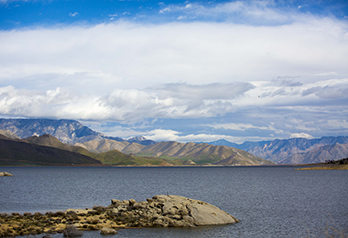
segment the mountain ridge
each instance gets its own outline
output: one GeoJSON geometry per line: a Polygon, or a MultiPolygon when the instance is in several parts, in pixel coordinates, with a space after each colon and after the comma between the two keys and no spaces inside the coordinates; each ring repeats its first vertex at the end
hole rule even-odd
{"type": "MultiPolygon", "coordinates": [[[[222,143],[226,145],[233,146],[236,148],[244,150],[259,157],[270,160],[277,163],[289,163],[285,161],[292,156],[297,154],[306,153],[316,149],[322,146],[331,145],[336,143],[343,144],[348,143],[348,136],[340,136],[336,137],[330,136],[328,137],[324,137],[312,139],[300,138],[280,139],[276,139],[272,141],[268,141],[252,142],[247,141],[241,144],[232,143],[225,140],[214,141],[207,143],[216,145],[217,144],[222,143]]],[[[326,159],[332,159],[331,157],[326,159]]]]}
{"type": "Polygon", "coordinates": [[[0,166],[64,166],[135,166],[166,166],[183,165],[182,161],[174,160],[167,160],[159,158],[143,158],[124,154],[117,150],[113,150],[103,153],[96,154],[77,146],[68,145],[63,143],[53,136],[47,134],[40,136],[34,136],[24,139],[12,139],[0,134],[0,166]]]}
{"type": "Polygon", "coordinates": [[[343,158],[347,157],[348,153],[348,143],[346,144],[341,144],[337,143],[333,145],[327,145],[321,146],[310,151],[293,155],[292,156],[281,161],[281,164],[302,164],[317,163],[321,163],[330,160],[340,160],[343,158]]]}
{"type": "Polygon", "coordinates": [[[143,157],[152,157],[168,159],[178,159],[183,161],[190,160],[193,162],[184,162],[188,164],[195,164],[200,165],[204,164],[221,165],[250,165],[273,164],[273,162],[259,158],[247,152],[234,148],[223,146],[215,146],[207,144],[199,144],[192,142],[186,143],[182,143],[174,141],[163,142],[159,142],[155,144],[146,146],[134,143],[110,141],[105,139],[100,141],[90,141],[75,145],[83,146],[90,151],[106,153],[108,150],[117,149],[123,153],[143,157]],[[226,162],[219,162],[228,158],[235,160],[224,161],[226,162]]]}
{"type": "MultiPolygon", "coordinates": [[[[331,136],[312,139],[300,138],[280,139],[276,139],[272,141],[265,141],[253,142],[247,141],[241,144],[233,143],[226,140],[221,140],[205,143],[197,143],[191,142],[187,143],[171,142],[166,142],[166,144],[157,143],[142,136],[131,138],[127,140],[117,137],[110,137],[95,131],[74,120],[34,119],[0,119],[0,134],[3,134],[14,139],[23,138],[21,139],[30,138],[36,140],[31,136],[49,134],[57,138],[63,143],[78,146],[74,150],[93,157],[90,153],[104,153],[113,150],[118,150],[123,153],[130,155],[135,155],[150,156],[166,158],[184,158],[191,159],[189,156],[196,159],[195,164],[199,158],[205,158],[208,162],[217,163],[217,158],[219,158],[227,163],[233,163],[223,153],[216,148],[208,147],[206,144],[217,146],[225,146],[242,150],[261,158],[282,164],[295,163],[295,161],[306,161],[306,163],[312,163],[307,159],[311,157],[313,163],[317,161],[314,156],[309,153],[317,154],[316,150],[320,147],[337,143],[342,144],[348,143],[348,137],[344,136],[335,137],[331,136]]],[[[325,147],[320,149],[322,158],[325,153],[328,157],[324,160],[341,159],[334,156],[343,154],[333,150],[344,150],[337,146],[332,149],[325,147]],[[322,152],[326,149],[331,151],[322,152]]],[[[228,154],[231,156],[231,152],[223,151],[228,154]]],[[[54,147],[60,148],[57,144],[54,147]]]]}
{"type": "MultiPolygon", "coordinates": [[[[14,134],[22,139],[37,135],[40,136],[45,134],[49,134],[59,139],[61,142],[71,144],[93,140],[111,139],[117,141],[127,141],[119,137],[113,137],[107,136],[102,133],[94,131],[88,127],[79,122],[75,120],[63,119],[58,120],[52,119],[8,119],[0,118],[0,130],[6,130],[14,134]]],[[[134,142],[147,145],[156,143],[155,141],[149,140],[143,137],[137,137],[128,139],[132,142],[134,142]]]]}

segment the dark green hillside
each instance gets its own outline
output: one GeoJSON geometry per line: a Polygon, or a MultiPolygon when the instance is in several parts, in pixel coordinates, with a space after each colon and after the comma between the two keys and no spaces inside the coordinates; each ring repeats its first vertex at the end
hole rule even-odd
{"type": "Polygon", "coordinates": [[[9,139],[1,135],[0,140],[0,165],[19,165],[42,166],[71,166],[72,164],[77,165],[101,165],[101,162],[84,155],[55,148],[26,143],[21,141],[9,139]]]}

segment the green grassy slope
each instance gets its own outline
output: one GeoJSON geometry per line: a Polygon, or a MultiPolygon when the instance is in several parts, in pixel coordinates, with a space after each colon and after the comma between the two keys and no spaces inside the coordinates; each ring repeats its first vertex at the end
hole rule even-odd
{"type": "Polygon", "coordinates": [[[128,155],[122,153],[116,150],[112,150],[110,151],[98,154],[95,158],[100,161],[104,164],[113,165],[135,165],[142,166],[147,165],[145,166],[155,165],[159,166],[172,165],[182,165],[182,162],[179,160],[168,160],[160,158],[149,158],[136,156],[128,155]]]}

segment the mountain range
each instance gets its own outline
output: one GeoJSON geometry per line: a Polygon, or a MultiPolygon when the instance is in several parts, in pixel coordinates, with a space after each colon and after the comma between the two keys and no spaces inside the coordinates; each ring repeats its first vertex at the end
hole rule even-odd
{"type": "Polygon", "coordinates": [[[329,145],[321,146],[317,148],[304,153],[298,153],[287,158],[280,162],[283,164],[300,164],[319,163],[324,162],[330,160],[339,160],[343,158],[347,158],[348,156],[348,143],[346,144],[341,144],[337,143],[333,145],[329,145]]]}
{"type": "Polygon", "coordinates": [[[80,146],[92,152],[98,153],[105,152],[112,150],[118,150],[123,153],[131,155],[133,154],[142,157],[152,157],[168,159],[177,159],[183,161],[192,161],[189,163],[200,165],[204,164],[223,165],[255,165],[274,164],[273,162],[259,158],[245,151],[225,146],[215,146],[207,144],[200,144],[191,142],[189,143],[181,143],[172,141],[166,142],[159,142],[155,144],[145,146],[135,143],[130,143],[124,141],[120,142],[104,139],[99,141],[97,140],[89,141],[75,144],[76,146],[80,146]]]}
{"type": "Polygon", "coordinates": [[[0,119],[0,134],[13,139],[24,139],[28,143],[45,146],[48,146],[82,154],[94,158],[101,160],[105,163],[112,164],[121,164],[120,157],[132,164],[147,164],[148,161],[142,161],[145,159],[156,159],[148,163],[191,164],[240,165],[247,165],[268,164],[272,161],[281,164],[288,164],[311,163],[322,162],[328,160],[337,160],[347,157],[348,137],[343,136],[337,137],[323,137],[319,139],[314,139],[296,138],[279,140],[254,142],[245,142],[241,144],[232,143],[225,140],[221,140],[208,143],[201,143],[157,142],[141,137],[135,137],[127,140],[117,137],[109,137],[101,133],[96,132],[77,121],[71,120],[29,119],[0,119]]]}
{"type": "MultiPolygon", "coordinates": [[[[95,153],[88,150],[87,146],[75,146],[64,143],[52,136],[47,134],[39,136],[33,136],[23,139],[12,139],[0,134],[0,165],[18,165],[43,166],[48,165],[55,166],[78,165],[100,166],[101,164],[106,165],[126,165],[149,166],[155,165],[160,166],[187,165],[253,165],[272,164],[272,162],[259,158],[244,151],[224,146],[215,146],[204,144],[169,142],[162,142],[147,146],[136,143],[130,143],[125,141],[119,142],[107,139],[103,139],[100,141],[90,141],[85,143],[95,145],[99,148],[104,147],[99,145],[112,145],[104,148],[103,152],[94,149],[95,153]],[[128,155],[117,150],[110,148],[118,144],[118,149],[123,146],[123,150],[128,146],[128,155]],[[135,155],[129,151],[137,152],[135,155]]],[[[0,131],[0,132],[14,138],[14,134],[8,131],[0,131]]]]}
{"type": "Polygon", "coordinates": [[[208,143],[214,145],[223,145],[237,148],[248,152],[257,156],[277,163],[284,164],[311,163],[323,162],[327,160],[336,160],[348,157],[348,153],[344,152],[342,148],[347,147],[348,141],[348,136],[340,136],[338,137],[324,137],[317,139],[295,138],[269,141],[251,142],[246,142],[239,144],[234,143],[224,140],[220,140],[208,143]],[[340,144],[342,146],[337,146],[336,144],[340,144]]]}
{"type": "MultiPolygon", "coordinates": [[[[47,134],[40,136],[34,136],[24,139],[12,139],[1,134],[0,135],[0,166],[64,166],[90,166],[125,165],[149,166],[153,165],[162,166],[183,165],[181,161],[161,159],[162,158],[145,158],[134,156],[124,154],[116,150],[112,150],[104,153],[93,153],[80,147],[66,144],[63,143],[53,136],[47,134]]],[[[9,136],[12,132],[5,131],[9,136]]]]}
{"type": "MultiPolygon", "coordinates": [[[[103,134],[99,132],[94,131],[88,127],[77,121],[73,120],[69,120],[61,119],[63,120],[43,119],[0,119],[0,130],[7,130],[13,133],[21,139],[26,138],[33,136],[40,136],[45,134],[49,134],[57,138],[61,141],[65,143],[72,144],[93,140],[110,139],[117,141],[125,141],[124,139],[117,137],[110,137],[103,134]]],[[[141,144],[147,145],[157,143],[154,141],[145,139],[144,137],[137,137],[129,139],[130,142],[135,142],[141,144]]]]}

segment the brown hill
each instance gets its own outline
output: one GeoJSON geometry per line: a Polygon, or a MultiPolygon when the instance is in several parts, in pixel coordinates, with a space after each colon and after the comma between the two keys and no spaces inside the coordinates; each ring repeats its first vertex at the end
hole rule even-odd
{"type": "MultiPolygon", "coordinates": [[[[73,146],[63,143],[56,138],[50,135],[46,134],[41,136],[33,136],[25,139],[24,141],[32,144],[51,147],[86,155],[99,161],[107,165],[132,165],[136,166],[149,165],[157,165],[159,166],[163,164],[177,165],[181,165],[181,161],[169,161],[159,158],[142,158],[125,154],[117,150],[108,150],[107,152],[99,153],[93,153],[89,151],[84,148],[77,146],[73,146]]],[[[102,140],[100,141],[91,141],[87,144],[96,146],[95,151],[102,150],[106,150],[115,146],[119,147],[124,147],[124,150],[132,152],[135,148],[139,147],[141,148],[145,146],[135,143],[131,144],[127,142],[118,142],[110,140],[102,140]]]]}
{"type": "Polygon", "coordinates": [[[42,166],[60,166],[83,165],[101,165],[101,162],[84,155],[77,153],[51,147],[38,145],[29,143],[25,141],[15,140],[7,138],[1,134],[0,139],[0,165],[19,165],[42,166]]]}
{"type": "MultiPolygon", "coordinates": [[[[33,136],[22,140],[18,139],[12,139],[0,134],[0,142],[0,165],[13,165],[48,166],[71,166],[72,164],[77,165],[99,165],[104,164],[109,165],[144,166],[162,166],[166,165],[170,166],[177,165],[182,165],[181,161],[167,160],[160,158],[142,158],[124,154],[116,150],[112,150],[102,153],[93,153],[81,147],[68,145],[63,143],[56,138],[48,134],[40,136],[33,136]]],[[[142,146],[135,143],[130,144],[126,141],[127,149],[133,151],[132,147],[142,146]]]]}
{"type": "Polygon", "coordinates": [[[224,146],[215,146],[208,144],[201,143],[199,144],[191,142],[190,143],[168,142],[162,142],[147,146],[137,153],[138,156],[147,156],[164,158],[168,158],[186,160],[191,160],[195,163],[199,165],[205,164],[222,165],[253,165],[274,164],[273,162],[263,159],[257,157],[245,151],[230,147],[224,146]]]}
{"type": "Polygon", "coordinates": [[[116,141],[108,139],[104,139],[102,140],[95,140],[89,141],[82,143],[76,143],[75,146],[78,146],[86,149],[92,152],[97,153],[102,153],[107,152],[113,150],[117,150],[125,154],[134,154],[139,152],[146,147],[143,145],[136,143],[132,143],[125,141],[119,142],[121,141],[116,141]]]}
{"type": "Polygon", "coordinates": [[[154,157],[166,159],[180,159],[185,164],[189,164],[184,161],[191,160],[190,164],[196,164],[198,165],[203,164],[226,165],[251,165],[274,164],[273,162],[259,158],[245,151],[230,147],[224,146],[218,146],[202,143],[181,143],[173,141],[169,142],[162,142],[146,146],[135,143],[113,141],[111,140],[104,140],[98,141],[94,140],[75,145],[82,146],[87,149],[94,152],[104,152],[116,149],[125,154],[134,154],[140,157],[154,157]]]}
{"type": "Polygon", "coordinates": [[[86,149],[92,152],[97,153],[101,153],[113,150],[123,151],[124,149],[125,148],[131,144],[131,143],[124,141],[118,141],[107,139],[103,139],[101,140],[93,140],[82,143],[76,143],[75,146],[78,146],[86,149]]]}
{"type": "Polygon", "coordinates": [[[46,135],[38,136],[34,136],[24,139],[23,140],[23,141],[27,141],[29,143],[38,145],[51,147],[60,149],[85,155],[91,157],[95,157],[95,154],[89,151],[88,150],[78,146],[74,146],[62,143],[62,142],[53,136],[48,134],[44,134],[46,135]]]}

